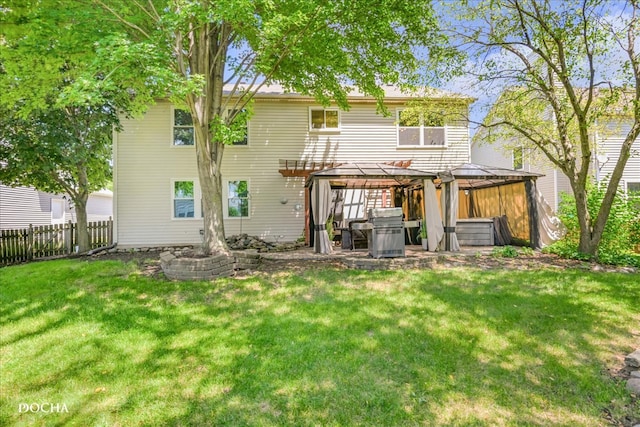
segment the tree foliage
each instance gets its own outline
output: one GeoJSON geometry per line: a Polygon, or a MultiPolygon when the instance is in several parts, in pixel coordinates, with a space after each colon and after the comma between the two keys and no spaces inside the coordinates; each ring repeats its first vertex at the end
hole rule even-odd
{"type": "Polygon", "coordinates": [[[220,167],[225,145],[237,140],[238,121],[246,120],[246,113],[255,94],[263,85],[277,83],[289,90],[313,96],[323,105],[334,102],[342,108],[348,108],[347,95],[353,88],[378,99],[378,106],[383,110],[381,84],[408,86],[418,83],[418,71],[438,67],[445,70],[440,76],[453,72],[456,52],[447,48],[429,1],[357,0],[351,2],[304,0],[295,1],[283,0],[256,1],[242,0],[208,1],[179,0],[165,1],[93,0],[93,4],[103,11],[103,18],[91,23],[104,33],[97,45],[97,57],[90,75],[101,76],[101,88],[130,86],[129,94],[146,102],[156,96],[164,96],[189,110],[193,120],[199,176],[203,197],[205,249],[212,252],[225,251],[220,167]]]}
{"type": "MultiPolygon", "coordinates": [[[[640,267],[640,254],[633,252],[640,249],[640,193],[635,192],[628,195],[617,193],[612,204],[610,217],[606,224],[601,241],[599,245],[598,260],[608,264],[620,264],[640,267]]],[[[585,255],[578,250],[580,235],[580,229],[576,209],[575,197],[567,194],[562,194],[558,215],[567,229],[566,237],[548,248],[550,252],[573,258],[580,258],[585,255]]],[[[588,188],[588,208],[591,215],[595,217],[602,204],[607,185],[606,181],[597,182],[589,181],[588,188]]]]}
{"type": "Polygon", "coordinates": [[[461,14],[463,21],[456,25],[455,36],[475,59],[474,72],[486,90],[498,88],[502,93],[485,120],[483,136],[487,142],[500,142],[528,148],[542,154],[568,177],[574,194],[580,233],[579,250],[591,256],[595,255],[617,191],[625,165],[632,154],[632,145],[640,133],[640,47],[638,39],[640,32],[640,6],[637,1],[573,0],[558,2],[543,0],[489,0],[478,2],[477,7],[465,9],[461,14]],[[611,117],[621,117],[632,123],[619,151],[619,156],[598,212],[588,210],[590,170],[595,154],[593,134],[611,117]]]}
{"type": "Polygon", "coordinates": [[[111,151],[111,134],[116,121],[115,111],[104,106],[99,109],[84,107],[50,108],[46,110],[33,110],[23,118],[14,111],[0,110],[0,182],[12,186],[32,186],[39,190],[56,194],[67,194],[71,199],[76,210],[78,227],[78,245],[81,253],[89,249],[86,205],[90,193],[104,188],[109,182],[111,177],[109,160],[111,151]]]}
{"type": "Polygon", "coordinates": [[[7,1],[0,10],[0,102],[0,183],[17,186],[32,186],[42,191],[69,195],[76,210],[78,226],[78,245],[81,252],[89,249],[86,206],[89,194],[104,187],[110,180],[111,135],[118,118],[115,104],[120,92],[96,91],[81,97],[76,96],[77,87],[93,86],[100,78],[87,81],[84,69],[93,61],[94,53],[90,43],[100,36],[91,26],[76,23],[86,19],[90,22],[96,12],[78,7],[77,2],[71,2],[62,9],[57,1],[42,0],[33,2],[7,1]]]}

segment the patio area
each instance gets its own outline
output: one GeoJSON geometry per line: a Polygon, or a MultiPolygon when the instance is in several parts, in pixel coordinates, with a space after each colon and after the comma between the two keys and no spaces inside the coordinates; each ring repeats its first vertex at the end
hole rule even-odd
{"type": "Polygon", "coordinates": [[[332,247],[332,252],[328,254],[316,254],[313,247],[305,247],[293,251],[260,253],[261,257],[266,260],[329,261],[338,261],[343,263],[346,267],[365,270],[383,270],[423,268],[432,268],[437,263],[442,263],[462,257],[475,257],[479,255],[490,255],[495,248],[491,246],[460,247],[460,251],[453,252],[449,251],[442,251],[434,252],[426,251],[419,245],[405,245],[405,256],[393,258],[371,258],[367,249],[349,250],[336,246],[332,247]]]}

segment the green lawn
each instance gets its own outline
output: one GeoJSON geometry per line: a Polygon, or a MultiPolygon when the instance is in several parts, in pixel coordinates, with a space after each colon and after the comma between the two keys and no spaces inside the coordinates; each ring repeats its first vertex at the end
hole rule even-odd
{"type": "Polygon", "coordinates": [[[451,426],[552,425],[583,426],[608,425],[604,415],[640,419],[640,410],[619,382],[606,375],[622,356],[640,346],[640,274],[595,273],[576,270],[484,271],[465,269],[422,271],[374,272],[315,268],[304,273],[283,272],[242,279],[227,279],[212,283],[177,283],[145,277],[134,264],[106,261],[60,260],[0,269],[1,334],[0,425],[154,425],[206,425],[253,426],[292,425],[451,426]],[[20,403],[65,404],[66,413],[20,413],[20,403]]]}

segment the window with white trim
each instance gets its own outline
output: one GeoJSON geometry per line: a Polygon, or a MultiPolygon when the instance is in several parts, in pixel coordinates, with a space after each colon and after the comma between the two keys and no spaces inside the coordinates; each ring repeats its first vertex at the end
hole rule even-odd
{"type": "Polygon", "coordinates": [[[65,219],[65,208],[66,204],[64,199],[51,199],[51,220],[52,224],[57,224],[64,223],[65,219]]]}
{"type": "Polygon", "coordinates": [[[193,146],[195,142],[194,128],[191,113],[185,110],[174,108],[173,113],[173,146],[193,146]]]}
{"type": "Polygon", "coordinates": [[[630,199],[637,209],[640,209],[640,182],[631,182],[627,181],[626,184],[627,197],[630,199]]]}
{"type": "Polygon", "coordinates": [[[319,131],[323,130],[332,131],[336,131],[340,130],[340,116],[339,109],[335,108],[309,108],[309,129],[312,131],[319,131]]]}
{"type": "Polygon", "coordinates": [[[236,114],[235,122],[234,124],[237,129],[242,129],[244,132],[244,138],[239,138],[235,141],[233,141],[231,145],[236,146],[248,146],[248,122],[246,118],[247,111],[245,109],[239,110],[235,110],[229,109],[227,111],[227,115],[236,114]]]}
{"type": "Polygon", "coordinates": [[[524,148],[522,147],[518,147],[513,149],[512,154],[512,165],[514,170],[522,170],[524,166],[524,148]]]}
{"type": "Polygon", "coordinates": [[[441,113],[437,112],[422,111],[417,109],[397,110],[397,143],[398,147],[442,147],[446,146],[446,127],[444,117],[441,113]]]}
{"type": "Polygon", "coordinates": [[[227,186],[226,215],[229,218],[246,218],[250,216],[249,182],[246,180],[230,180],[226,182],[227,186]]]}
{"type": "Polygon", "coordinates": [[[175,219],[192,218],[196,218],[196,202],[195,204],[196,196],[195,181],[179,181],[177,180],[172,183],[173,212],[172,217],[175,219]]]}

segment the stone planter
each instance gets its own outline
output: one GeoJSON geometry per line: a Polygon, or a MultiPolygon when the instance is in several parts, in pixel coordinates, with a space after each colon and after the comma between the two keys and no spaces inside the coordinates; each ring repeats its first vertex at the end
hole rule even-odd
{"type": "Polygon", "coordinates": [[[167,278],[175,280],[211,280],[216,278],[232,276],[234,272],[234,257],[222,254],[207,257],[195,258],[187,257],[179,258],[170,252],[164,252],[160,254],[160,263],[163,271],[167,278]]]}

